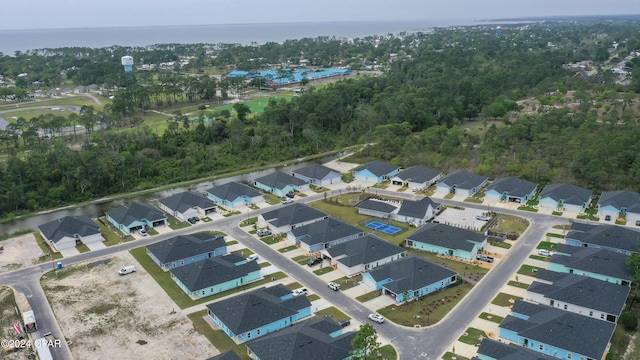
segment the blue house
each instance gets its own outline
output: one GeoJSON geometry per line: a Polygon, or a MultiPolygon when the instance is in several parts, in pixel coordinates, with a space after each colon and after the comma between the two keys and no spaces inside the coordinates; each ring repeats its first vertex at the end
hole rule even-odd
{"type": "Polygon", "coordinates": [[[638,225],[638,221],[640,221],[640,194],[625,190],[621,190],[619,191],[606,191],[601,194],[598,203],[598,214],[602,219],[606,219],[607,214],[612,219],[616,219],[619,217],[624,217],[628,224],[634,224],[638,225]]]}
{"type": "Polygon", "coordinates": [[[147,253],[156,264],[165,271],[174,268],[186,265],[209,258],[224,255],[227,251],[224,237],[207,232],[193,234],[181,235],[159,242],[146,246],[147,253]]]}
{"type": "Polygon", "coordinates": [[[215,323],[237,344],[261,337],[288,327],[311,315],[311,304],[306,296],[293,296],[291,290],[281,284],[270,287],[264,287],[207,305],[208,314],[215,323]]]}
{"type": "Polygon", "coordinates": [[[568,211],[580,213],[584,211],[591,201],[592,191],[572,184],[563,183],[561,184],[552,184],[545,186],[539,197],[539,206],[544,208],[561,211],[568,211]]]}
{"type": "Polygon", "coordinates": [[[343,327],[328,316],[314,321],[308,320],[260,339],[249,342],[247,346],[250,358],[264,360],[324,360],[328,359],[337,360],[348,360],[353,356],[349,353],[353,350],[351,342],[356,337],[356,332],[343,333],[343,327]]]}
{"type": "Polygon", "coordinates": [[[387,294],[395,298],[396,303],[401,303],[407,300],[424,296],[456,283],[458,274],[442,266],[431,262],[421,257],[413,255],[383,265],[363,275],[362,282],[376,290],[381,290],[383,294],[387,294]]]}
{"type": "Polygon", "coordinates": [[[479,175],[466,171],[459,171],[447,175],[440,180],[436,185],[436,192],[442,196],[449,194],[463,195],[463,196],[468,197],[472,196],[486,185],[488,178],[484,176],[479,175]]]}
{"type": "Polygon", "coordinates": [[[218,204],[230,208],[237,208],[245,206],[249,204],[255,204],[260,202],[264,202],[264,196],[259,191],[241,183],[233,182],[228,182],[230,183],[223,184],[207,190],[207,197],[218,204]]]}
{"type": "Polygon", "coordinates": [[[500,325],[500,337],[540,353],[563,359],[603,359],[608,352],[609,346],[615,327],[614,323],[608,322],[550,307],[517,300],[512,309],[512,313],[505,318],[500,325]]]}
{"type": "Polygon", "coordinates": [[[305,181],[291,175],[280,172],[274,172],[274,173],[255,179],[253,184],[258,188],[281,197],[290,192],[303,192],[309,190],[309,184],[305,181]]]}
{"type": "Polygon", "coordinates": [[[347,223],[331,218],[327,218],[315,222],[292,229],[287,235],[287,240],[292,243],[298,245],[309,253],[317,252],[345,242],[350,241],[359,237],[364,236],[364,231],[347,223]]]}
{"type": "Polygon", "coordinates": [[[613,225],[597,225],[577,222],[573,222],[570,230],[565,237],[565,244],[573,246],[586,247],[604,249],[621,253],[627,255],[637,253],[640,245],[640,232],[619,226],[613,225]]]}
{"type": "Polygon", "coordinates": [[[487,236],[471,231],[439,223],[427,223],[420,229],[406,238],[406,245],[412,248],[448,256],[458,257],[469,261],[474,260],[478,251],[486,246],[487,242],[487,236]]]}
{"type": "Polygon", "coordinates": [[[355,180],[379,183],[384,181],[389,180],[394,176],[400,172],[400,167],[387,163],[380,161],[373,161],[366,164],[360,166],[353,169],[353,173],[355,180]]]}
{"type": "Polygon", "coordinates": [[[563,244],[559,244],[556,250],[556,254],[551,257],[548,270],[586,276],[605,281],[626,286],[630,286],[633,273],[626,263],[628,256],[623,254],[602,249],[583,247],[577,247],[563,244]]]}
{"type": "Polygon", "coordinates": [[[106,212],[107,220],[117,228],[127,234],[130,234],[139,229],[153,228],[159,226],[167,224],[167,219],[163,212],[155,207],[146,203],[135,202],[106,212]]]}
{"type": "Polygon", "coordinates": [[[538,185],[535,183],[515,177],[496,178],[487,188],[485,194],[485,200],[497,202],[513,202],[523,204],[535,197],[538,185]]]}
{"type": "Polygon", "coordinates": [[[342,182],[341,174],[339,172],[322,165],[318,164],[313,164],[293,171],[292,175],[297,178],[301,179],[310,184],[318,186],[326,186],[342,182]]]}
{"type": "Polygon", "coordinates": [[[413,190],[417,190],[426,188],[434,183],[443,176],[443,172],[439,170],[436,170],[422,166],[415,165],[401,171],[392,178],[391,179],[393,185],[398,185],[407,187],[413,190]]]}
{"type": "Polygon", "coordinates": [[[478,349],[477,356],[471,359],[478,360],[557,360],[557,358],[543,354],[513,343],[504,343],[488,338],[484,338],[481,343],[478,349]]]}
{"type": "Polygon", "coordinates": [[[213,257],[176,268],[170,270],[172,280],[188,295],[193,299],[198,299],[228,290],[233,289],[248,283],[261,279],[260,268],[256,261],[248,261],[243,257],[233,253],[217,257],[213,257]]]}

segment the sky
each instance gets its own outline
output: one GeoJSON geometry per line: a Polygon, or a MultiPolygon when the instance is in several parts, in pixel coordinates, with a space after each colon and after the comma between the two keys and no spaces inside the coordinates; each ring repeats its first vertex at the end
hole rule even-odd
{"type": "Polygon", "coordinates": [[[4,0],[0,6],[3,15],[0,24],[1,30],[149,26],[298,22],[409,20],[479,20],[512,17],[582,15],[640,14],[640,1],[634,0],[434,0],[325,0],[318,1],[294,0],[99,0],[4,0]]]}

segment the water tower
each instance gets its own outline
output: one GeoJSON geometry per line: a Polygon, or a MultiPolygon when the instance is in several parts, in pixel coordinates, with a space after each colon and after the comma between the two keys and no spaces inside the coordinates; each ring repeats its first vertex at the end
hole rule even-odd
{"type": "Polygon", "coordinates": [[[131,72],[133,69],[134,60],[132,56],[123,56],[121,59],[121,64],[123,65],[125,72],[131,72]]]}
{"type": "Polygon", "coordinates": [[[501,27],[499,26],[497,26],[495,32],[496,37],[499,37],[501,34],[501,27]]]}

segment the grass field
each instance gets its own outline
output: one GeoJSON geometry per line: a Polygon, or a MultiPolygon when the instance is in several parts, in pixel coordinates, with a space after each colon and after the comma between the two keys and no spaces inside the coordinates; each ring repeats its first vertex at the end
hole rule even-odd
{"type": "MultiPolygon", "coordinates": [[[[273,97],[268,97],[256,99],[242,102],[247,105],[250,109],[252,114],[259,114],[263,112],[268,103],[270,99],[284,99],[288,101],[293,97],[291,96],[271,96],[273,97]]],[[[233,105],[226,105],[218,107],[212,108],[212,109],[217,111],[228,110],[234,112],[233,105]]]]}

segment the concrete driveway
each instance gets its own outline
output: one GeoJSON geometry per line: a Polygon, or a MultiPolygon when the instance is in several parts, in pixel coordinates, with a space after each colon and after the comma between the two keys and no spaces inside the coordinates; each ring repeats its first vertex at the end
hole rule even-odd
{"type": "Polygon", "coordinates": [[[75,247],[71,247],[73,248],[61,249],[60,252],[64,258],[67,258],[76,255],[80,254],[80,252],[75,247]]]}

